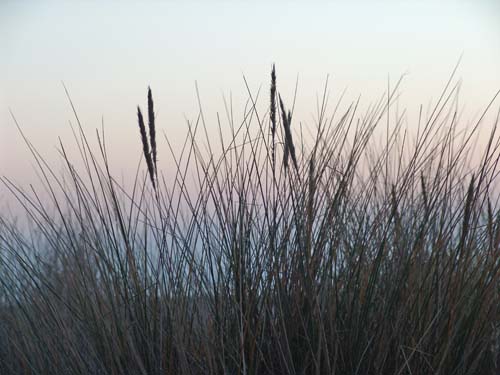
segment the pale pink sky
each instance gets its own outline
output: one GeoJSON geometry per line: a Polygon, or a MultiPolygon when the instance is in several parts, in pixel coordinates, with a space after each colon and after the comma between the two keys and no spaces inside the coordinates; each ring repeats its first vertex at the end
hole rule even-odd
{"type": "MultiPolygon", "coordinates": [[[[223,95],[232,91],[235,114],[241,113],[246,95],[243,73],[253,91],[262,86],[263,108],[268,97],[269,75],[272,62],[277,63],[278,89],[291,102],[297,74],[300,80],[295,118],[309,125],[316,110],[315,98],[322,90],[326,75],[330,74],[331,95],[334,100],[347,86],[350,100],[361,94],[366,105],[377,98],[386,90],[388,75],[394,83],[402,73],[408,73],[402,88],[401,105],[408,107],[409,113],[416,113],[419,105],[436,99],[459,57],[463,55],[457,78],[463,79],[461,99],[470,118],[483,108],[500,87],[500,1],[457,1],[429,1],[335,2],[331,4],[250,2],[247,6],[236,2],[120,2],[1,2],[0,8],[0,175],[8,176],[22,184],[36,181],[30,156],[20,137],[8,112],[10,108],[34,144],[55,166],[59,165],[55,149],[60,135],[70,150],[73,145],[68,121],[75,121],[60,81],[67,85],[85,128],[91,136],[104,118],[111,158],[118,171],[128,174],[135,169],[141,150],[138,140],[135,109],[137,104],[145,107],[147,85],[153,88],[160,129],[179,141],[186,132],[185,117],[193,121],[198,113],[194,81],[198,82],[205,115],[210,127],[216,128],[216,112],[224,113],[223,95]]],[[[7,195],[4,187],[0,185],[0,201],[7,195]]]]}

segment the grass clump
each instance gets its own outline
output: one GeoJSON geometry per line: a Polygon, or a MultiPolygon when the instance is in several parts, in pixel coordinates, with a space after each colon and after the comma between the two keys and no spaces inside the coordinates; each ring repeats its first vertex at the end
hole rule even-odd
{"type": "Polygon", "coordinates": [[[470,129],[461,130],[453,99],[459,88],[448,83],[433,111],[425,118],[421,114],[414,137],[399,116],[387,132],[383,148],[376,145],[377,129],[385,116],[389,120],[397,88],[359,117],[358,101],[328,116],[328,98],[325,94],[311,141],[291,126],[292,115],[277,90],[276,71],[272,68],[269,113],[259,115],[252,93],[240,124],[228,115],[230,141],[220,136],[220,153],[213,152],[213,138],[201,138],[211,152],[204,156],[199,131],[207,128],[201,111],[195,123],[187,123],[187,135],[181,153],[171,155],[176,168],[162,175],[157,167],[157,145],[152,93],[148,90],[148,136],[142,113],[138,107],[138,121],[147,174],[143,179],[138,171],[132,191],[126,191],[111,174],[103,134],[98,134],[99,150],[93,151],[77,118],[75,137],[84,167],[78,172],[60,144],[67,175],[57,176],[26,138],[51,201],[41,201],[35,189],[28,193],[3,176],[3,183],[25,208],[32,227],[26,232],[4,215],[0,219],[0,374],[496,374],[499,370],[499,337],[500,216],[494,182],[498,174],[499,140],[496,130],[497,116],[480,159],[473,143],[483,117],[470,129]],[[296,149],[291,133],[300,139],[296,149]],[[275,162],[280,151],[284,161],[275,162]]]}

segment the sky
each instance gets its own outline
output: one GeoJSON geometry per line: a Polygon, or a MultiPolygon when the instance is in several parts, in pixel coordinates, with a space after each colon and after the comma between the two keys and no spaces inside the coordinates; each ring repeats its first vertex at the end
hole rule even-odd
{"type": "MultiPolygon", "coordinates": [[[[316,110],[316,95],[322,92],[327,74],[332,97],[338,97],[347,88],[347,97],[353,99],[360,95],[368,103],[375,100],[404,73],[401,104],[414,112],[436,99],[461,55],[457,77],[463,80],[461,99],[471,117],[484,108],[500,87],[500,1],[489,0],[467,1],[334,1],[329,2],[211,1],[120,2],[116,1],[4,1],[0,1],[0,176],[5,176],[22,185],[35,181],[33,162],[15,126],[11,113],[15,116],[25,133],[48,161],[57,164],[58,137],[72,150],[71,130],[68,124],[75,121],[62,84],[67,87],[85,130],[91,135],[104,123],[111,159],[116,168],[126,174],[133,172],[141,155],[136,119],[136,105],[146,106],[147,86],[152,86],[159,128],[175,140],[181,140],[186,131],[186,119],[194,120],[198,112],[196,81],[207,122],[215,129],[217,112],[224,113],[224,98],[232,94],[235,113],[241,113],[247,94],[244,76],[252,92],[262,89],[264,98],[268,97],[269,75],[272,64],[276,63],[279,90],[287,102],[291,102],[298,78],[298,91],[295,117],[310,125],[316,110]]],[[[5,186],[0,186],[0,201],[7,196],[5,186]]]]}

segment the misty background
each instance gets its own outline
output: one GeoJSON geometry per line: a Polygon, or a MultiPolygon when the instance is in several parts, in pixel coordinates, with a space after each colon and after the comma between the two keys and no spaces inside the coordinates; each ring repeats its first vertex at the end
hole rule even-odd
{"type": "MultiPolygon", "coordinates": [[[[266,111],[271,65],[276,62],[279,90],[290,107],[297,79],[298,89],[294,120],[313,128],[317,95],[321,96],[328,73],[332,107],[346,88],[346,104],[361,95],[364,107],[375,101],[405,73],[399,105],[408,108],[408,127],[422,104],[425,108],[437,100],[457,61],[462,56],[456,79],[462,79],[460,97],[464,121],[476,119],[500,87],[500,1],[479,1],[410,1],[308,3],[226,2],[75,2],[3,1],[0,6],[0,174],[23,186],[37,181],[33,161],[17,130],[9,110],[13,113],[27,136],[47,160],[57,167],[60,163],[57,150],[59,136],[68,149],[76,152],[69,122],[76,123],[61,82],[67,87],[84,128],[91,139],[95,139],[95,129],[104,124],[111,164],[115,172],[132,178],[141,155],[136,118],[136,105],[146,106],[147,85],[152,87],[159,131],[164,132],[174,141],[182,141],[187,131],[186,120],[195,121],[199,111],[195,86],[197,82],[206,121],[217,142],[217,112],[225,114],[223,97],[232,98],[235,117],[240,120],[248,94],[243,74],[253,94],[260,90],[259,105],[266,111]]],[[[159,167],[164,170],[161,152],[167,152],[161,135],[159,141],[159,167]]],[[[10,196],[2,184],[0,188],[0,208],[10,196]]]]}

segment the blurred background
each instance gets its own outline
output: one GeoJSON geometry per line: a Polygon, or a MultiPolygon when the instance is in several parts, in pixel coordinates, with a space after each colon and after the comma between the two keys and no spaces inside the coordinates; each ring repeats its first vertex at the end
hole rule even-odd
{"type": "MultiPolygon", "coordinates": [[[[259,106],[266,110],[272,62],[276,63],[279,92],[291,107],[296,82],[298,86],[294,119],[309,127],[314,127],[317,96],[321,96],[328,74],[331,108],[346,88],[345,104],[361,95],[363,108],[375,101],[404,74],[399,105],[408,109],[408,126],[411,127],[421,104],[426,108],[437,100],[455,65],[462,56],[456,79],[462,81],[460,97],[464,121],[476,119],[500,87],[500,1],[458,1],[364,1],[320,3],[298,2],[168,2],[82,2],[1,1],[0,7],[0,174],[22,185],[37,182],[32,159],[22,140],[9,111],[14,114],[26,135],[57,171],[62,164],[58,158],[58,136],[70,152],[76,151],[69,123],[76,124],[62,84],[66,85],[84,127],[91,139],[95,141],[95,129],[104,125],[111,164],[115,173],[132,178],[141,155],[136,118],[136,105],[146,108],[147,86],[152,87],[160,132],[165,132],[173,141],[182,140],[186,132],[186,120],[195,121],[198,113],[197,83],[207,125],[217,138],[217,112],[225,119],[224,99],[232,98],[235,118],[240,119],[248,94],[243,75],[253,95],[260,89],[259,106]]],[[[166,148],[159,135],[159,164],[166,148]]],[[[3,184],[0,188],[0,202],[9,196],[3,184]]]]}

